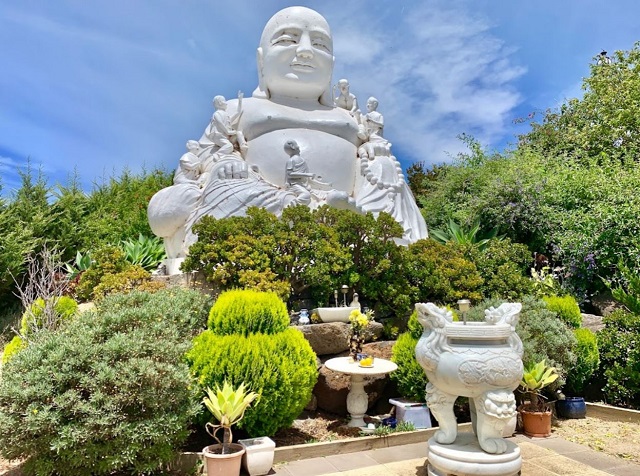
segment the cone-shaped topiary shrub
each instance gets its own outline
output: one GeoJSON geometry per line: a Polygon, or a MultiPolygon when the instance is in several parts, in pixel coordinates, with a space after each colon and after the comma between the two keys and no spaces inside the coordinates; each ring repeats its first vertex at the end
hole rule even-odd
{"type": "Polygon", "coordinates": [[[415,354],[415,350],[418,340],[410,332],[406,332],[400,335],[393,347],[392,352],[392,361],[397,364],[398,369],[390,374],[391,379],[396,382],[401,396],[419,402],[426,402],[426,396],[425,390],[428,380],[424,371],[417,361],[415,354]]]}
{"type": "Polygon", "coordinates": [[[582,316],[577,301],[570,295],[566,295],[564,296],[546,296],[542,298],[546,303],[548,309],[555,313],[567,324],[573,328],[579,328],[582,323],[582,316]]]}
{"type": "Polygon", "coordinates": [[[566,387],[567,392],[578,396],[582,396],[585,388],[585,384],[598,368],[600,361],[596,335],[590,329],[584,328],[574,329],[574,334],[577,340],[575,351],[577,359],[575,366],[568,372],[566,387]]]}
{"type": "Polygon", "coordinates": [[[189,432],[189,426],[200,409],[199,398],[183,356],[190,347],[195,328],[204,329],[209,301],[194,291],[172,290],[151,295],[112,296],[105,299],[96,311],[83,313],[56,332],[43,331],[3,367],[0,383],[0,454],[7,459],[26,458],[25,469],[26,474],[78,476],[125,474],[157,474],[164,464],[173,460],[189,432]]]}
{"type": "Polygon", "coordinates": [[[270,436],[276,433],[279,429],[290,426],[311,398],[311,393],[317,379],[317,372],[315,355],[301,332],[296,329],[290,328],[282,332],[270,335],[265,334],[235,335],[221,336],[207,330],[196,338],[193,347],[187,354],[187,359],[201,387],[213,387],[222,383],[226,379],[234,386],[244,382],[254,391],[262,395],[259,402],[247,409],[245,416],[238,426],[244,429],[252,436],[270,436]]]}
{"type": "Polygon", "coordinates": [[[215,387],[226,380],[234,387],[244,382],[251,390],[261,394],[259,402],[249,408],[238,426],[244,429],[252,436],[271,436],[282,428],[290,426],[309,401],[317,378],[316,356],[311,347],[299,330],[288,327],[289,320],[285,305],[275,294],[245,290],[224,292],[212,308],[209,319],[209,329],[195,338],[193,347],[187,354],[187,360],[201,387],[215,387]]]}
{"type": "Polygon", "coordinates": [[[282,300],[273,292],[262,292],[245,289],[227,291],[221,294],[211,309],[208,322],[208,328],[218,335],[240,334],[245,335],[256,333],[274,334],[285,330],[289,324],[289,318],[286,306],[282,300]]]}

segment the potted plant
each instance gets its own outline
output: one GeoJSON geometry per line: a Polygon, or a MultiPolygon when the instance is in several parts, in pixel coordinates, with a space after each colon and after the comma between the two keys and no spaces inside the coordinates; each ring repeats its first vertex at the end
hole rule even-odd
{"type": "Polygon", "coordinates": [[[240,474],[242,456],[245,451],[242,445],[232,443],[232,435],[231,426],[240,421],[249,405],[260,396],[256,393],[249,391],[243,382],[236,390],[225,380],[222,387],[216,386],[215,391],[207,387],[203,403],[220,424],[206,423],[206,431],[219,443],[204,448],[203,452],[206,462],[208,476],[231,476],[240,474]],[[223,429],[223,438],[222,443],[217,436],[217,432],[223,429]]]}
{"type": "Polygon", "coordinates": [[[559,376],[555,367],[547,366],[545,359],[541,360],[543,361],[525,366],[523,377],[520,387],[525,396],[528,401],[519,407],[524,433],[529,436],[536,437],[545,437],[551,435],[551,419],[552,413],[550,403],[545,401],[545,397],[540,392],[546,387],[557,380],[559,376]]]}

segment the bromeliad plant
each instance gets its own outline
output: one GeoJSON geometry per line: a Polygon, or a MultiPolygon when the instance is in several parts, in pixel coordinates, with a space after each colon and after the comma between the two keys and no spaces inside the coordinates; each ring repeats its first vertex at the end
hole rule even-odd
{"type": "Polygon", "coordinates": [[[216,425],[210,422],[206,423],[205,427],[207,431],[218,443],[222,445],[222,454],[229,454],[229,446],[232,440],[232,435],[231,426],[240,421],[244,416],[245,411],[254,400],[259,399],[259,394],[248,390],[243,382],[236,390],[225,380],[221,389],[219,385],[212,391],[208,386],[203,402],[207,408],[220,424],[216,425]],[[223,440],[221,443],[216,435],[219,429],[223,429],[223,440]]]}
{"type": "Polygon", "coordinates": [[[522,381],[520,385],[521,390],[529,400],[529,404],[525,405],[525,409],[529,411],[540,412],[548,411],[548,403],[544,401],[545,397],[540,393],[543,389],[557,380],[559,376],[555,367],[548,367],[544,358],[542,361],[525,366],[522,381]]]}

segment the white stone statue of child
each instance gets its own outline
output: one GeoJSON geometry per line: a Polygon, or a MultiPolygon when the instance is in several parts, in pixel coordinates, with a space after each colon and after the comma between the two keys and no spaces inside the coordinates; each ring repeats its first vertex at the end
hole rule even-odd
{"type": "Polygon", "coordinates": [[[231,116],[226,112],[227,104],[225,97],[220,95],[214,97],[213,102],[215,112],[212,117],[210,126],[209,137],[215,145],[219,147],[217,153],[221,155],[229,155],[233,153],[234,149],[234,144],[237,144],[242,155],[246,152],[248,146],[243,133],[235,128],[242,114],[242,102],[243,94],[239,90],[238,97],[238,106],[236,114],[231,116]]]}
{"type": "Polygon", "coordinates": [[[351,116],[355,117],[359,123],[360,117],[360,112],[358,108],[357,98],[354,94],[350,93],[349,87],[349,83],[347,79],[340,79],[337,84],[337,88],[339,89],[339,95],[335,98],[334,102],[336,106],[344,109],[350,112],[351,116]]]}
{"type": "Polygon", "coordinates": [[[310,188],[308,184],[309,180],[316,175],[309,172],[309,168],[306,162],[300,155],[300,150],[299,146],[295,140],[287,140],[284,145],[284,150],[290,156],[286,163],[285,178],[285,182],[287,190],[293,193],[296,197],[293,203],[307,205],[311,202],[311,197],[310,188]]]}
{"type": "Polygon", "coordinates": [[[375,97],[370,97],[367,102],[367,112],[364,116],[362,123],[364,126],[368,141],[374,140],[383,136],[384,120],[383,115],[377,111],[379,103],[375,97]]]}
{"type": "Polygon", "coordinates": [[[200,147],[198,141],[194,140],[189,140],[186,144],[187,152],[180,157],[179,166],[174,176],[174,184],[189,183],[196,183],[201,187],[209,174],[203,176],[204,170],[203,166],[197,154],[200,147]]]}

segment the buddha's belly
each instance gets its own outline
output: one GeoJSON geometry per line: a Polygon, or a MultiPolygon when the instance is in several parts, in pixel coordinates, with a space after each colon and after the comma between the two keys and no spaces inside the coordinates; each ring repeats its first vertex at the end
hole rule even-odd
{"type": "Polygon", "coordinates": [[[305,129],[283,129],[264,134],[248,142],[249,148],[246,155],[246,161],[251,165],[257,165],[263,178],[277,186],[284,187],[286,164],[289,157],[284,150],[284,143],[289,140],[295,140],[300,147],[300,155],[307,163],[310,172],[316,174],[325,182],[329,182],[334,189],[353,193],[356,171],[356,146],[345,139],[321,131],[305,129]]]}

